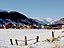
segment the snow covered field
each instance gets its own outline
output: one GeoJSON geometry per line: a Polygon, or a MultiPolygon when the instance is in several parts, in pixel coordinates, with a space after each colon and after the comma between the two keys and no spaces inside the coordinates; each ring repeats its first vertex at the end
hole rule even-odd
{"type": "Polygon", "coordinates": [[[0,48],[53,48],[54,46],[56,46],[56,48],[64,48],[64,43],[63,42],[64,42],[64,38],[63,37],[60,39],[60,41],[54,41],[54,42],[47,42],[43,40],[46,40],[47,38],[52,38],[52,31],[54,32],[56,38],[57,36],[64,36],[64,33],[61,32],[61,30],[46,30],[46,29],[0,29],[0,48]],[[24,41],[24,37],[27,36],[28,44],[26,47],[25,45],[24,42],[23,42],[24,41]],[[39,36],[39,42],[38,43],[34,44],[34,42],[36,42],[35,38],[36,38],[36,36],[39,36]],[[13,40],[13,43],[14,45],[12,45],[10,44],[10,39],[12,39],[13,40]],[[19,45],[17,46],[15,42],[15,39],[17,39],[18,40],[18,43],[19,45]],[[30,40],[31,39],[31,40],[30,40]],[[23,41],[22,40],[23,40],[23,41]]]}

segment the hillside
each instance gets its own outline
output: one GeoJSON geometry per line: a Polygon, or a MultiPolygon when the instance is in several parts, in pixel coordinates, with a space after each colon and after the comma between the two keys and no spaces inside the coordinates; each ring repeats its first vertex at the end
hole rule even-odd
{"type": "MultiPolygon", "coordinates": [[[[0,18],[3,22],[7,23],[5,22],[9,22],[10,19],[12,22],[17,22],[15,23],[22,22],[22,21],[20,20],[26,20],[27,19],[28,21],[28,18],[24,15],[15,11],[8,12],[6,11],[2,11],[4,12],[0,12],[0,18]],[[8,20],[7,21],[7,19],[8,19],[8,20]]],[[[24,23],[29,23],[27,22],[23,22],[24,23]]]]}
{"type": "Polygon", "coordinates": [[[64,24],[64,18],[61,18],[61,19],[54,21],[53,24],[64,24]]]}
{"type": "Polygon", "coordinates": [[[34,20],[32,19],[27,17],[24,15],[18,12],[14,11],[6,12],[8,11],[0,11],[0,24],[7,24],[5,23],[9,22],[13,24],[15,23],[16,24],[29,24],[33,25],[34,24],[39,24],[34,20]]]}
{"type": "MultiPolygon", "coordinates": [[[[39,26],[39,28],[41,28],[41,25],[51,25],[51,24],[64,24],[64,18],[61,18],[60,20],[57,20],[55,21],[52,18],[49,17],[48,18],[29,18],[23,14],[16,11],[10,11],[9,12],[4,10],[0,10],[0,26],[4,25],[4,26],[8,24],[13,25],[16,24],[17,26],[16,27],[20,26],[29,25],[30,26],[31,25],[31,26],[34,26],[34,25],[39,26]]],[[[8,25],[8,27],[12,27],[8,25]]],[[[33,27],[33,28],[37,28],[37,27],[33,27]]],[[[25,27],[26,28],[26,27],[25,27]]],[[[32,28],[32,27],[31,28],[32,28]]]]}

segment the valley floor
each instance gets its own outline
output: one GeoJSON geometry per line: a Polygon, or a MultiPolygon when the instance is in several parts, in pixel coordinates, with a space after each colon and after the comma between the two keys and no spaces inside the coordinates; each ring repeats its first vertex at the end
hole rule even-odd
{"type": "Polygon", "coordinates": [[[64,43],[63,43],[64,41],[64,37],[62,37],[60,36],[64,36],[64,33],[62,33],[62,30],[54,30],[40,29],[0,29],[0,48],[55,48],[53,47],[60,48],[64,48],[64,43]],[[59,36],[60,37],[59,40],[60,41],[48,42],[44,40],[51,38],[52,38],[52,32],[53,30],[55,37],[54,35],[55,38],[59,36]],[[27,36],[27,44],[29,45],[25,45],[25,44],[24,40],[25,42],[24,37],[27,36]],[[39,42],[35,43],[36,41],[36,37],[39,36],[39,42]],[[13,45],[11,45],[10,40],[11,38],[13,41],[13,45]],[[19,40],[18,41],[18,45],[16,45],[15,39],[19,40]]]}

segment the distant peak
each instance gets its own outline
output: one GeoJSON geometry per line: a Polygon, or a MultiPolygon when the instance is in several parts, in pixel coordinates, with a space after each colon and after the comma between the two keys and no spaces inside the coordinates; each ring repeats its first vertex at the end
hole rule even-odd
{"type": "Polygon", "coordinates": [[[8,11],[4,10],[0,9],[0,12],[6,12],[8,11]]]}
{"type": "Polygon", "coordinates": [[[64,20],[64,18],[59,19],[62,20],[64,20]]]}

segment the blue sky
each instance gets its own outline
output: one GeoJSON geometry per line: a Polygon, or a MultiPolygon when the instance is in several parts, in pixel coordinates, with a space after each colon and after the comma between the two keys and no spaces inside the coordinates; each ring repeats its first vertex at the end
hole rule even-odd
{"type": "Polygon", "coordinates": [[[7,11],[14,10],[18,11],[28,16],[29,17],[38,17],[45,18],[50,17],[54,19],[56,19],[63,18],[64,14],[64,0],[0,0],[0,9],[7,10],[7,11]]]}

